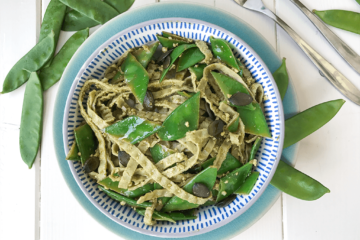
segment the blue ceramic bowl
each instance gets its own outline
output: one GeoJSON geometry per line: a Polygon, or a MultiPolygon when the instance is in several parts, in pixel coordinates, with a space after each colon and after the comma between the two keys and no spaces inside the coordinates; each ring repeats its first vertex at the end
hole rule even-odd
{"type": "MultiPolygon", "coordinates": [[[[265,63],[253,49],[242,39],[227,29],[212,23],[192,18],[163,18],[139,22],[135,21],[119,28],[119,25],[124,25],[124,19],[129,20],[136,12],[138,17],[143,16],[140,11],[150,12],[149,7],[146,9],[142,8],[117,17],[99,29],[86,41],[73,58],[64,73],[58,96],[56,107],[62,114],[62,139],[59,139],[58,133],[54,134],[58,157],[61,168],[76,195],[81,195],[81,203],[87,208],[89,201],[96,207],[91,212],[97,215],[101,213],[117,224],[144,234],[161,237],[187,237],[205,233],[220,227],[228,223],[241,215],[254,204],[265,190],[273,175],[281,155],[284,135],[284,115],[280,96],[270,71],[265,63]],[[175,224],[166,222],[159,222],[154,226],[148,226],[143,223],[143,217],[139,215],[129,207],[123,206],[108,197],[97,189],[97,184],[83,172],[79,162],[64,161],[64,157],[74,141],[73,131],[83,120],[77,106],[78,94],[85,81],[89,79],[101,79],[105,69],[119,58],[127,49],[140,46],[156,40],[156,35],[162,31],[167,31],[194,39],[209,41],[209,37],[213,36],[227,40],[235,47],[236,55],[251,72],[255,80],[263,86],[267,99],[264,103],[265,115],[272,134],[272,139],[264,139],[256,156],[259,161],[256,171],[260,173],[259,179],[249,196],[238,196],[236,200],[224,209],[212,206],[199,209],[197,220],[179,221],[175,224]],[[62,140],[63,148],[59,147],[59,140],[62,140]],[[74,186],[74,180],[78,186],[74,186]],[[84,202],[84,197],[88,200],[84,202]]],[[[199,8],[200,12],[216,10],[195,5],[177,4],[183,8],[199,8]]],[[[162,11],[176,4],[157,4],[150,7],[162,11]]],[[[59,121],[55,121],[55,131],[59,130],[59,121]]]]}

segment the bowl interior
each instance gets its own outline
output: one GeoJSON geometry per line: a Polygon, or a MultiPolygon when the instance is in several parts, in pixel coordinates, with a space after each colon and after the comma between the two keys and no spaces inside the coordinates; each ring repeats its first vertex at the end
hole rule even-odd
{"type": "Polygon", "coordinates": [[[159,222],[154,226],[148,226],[143,223],[143,218],[129,207],[121,205],[97,189],[97,183],[84,173],[79,162],[68,162],[70,170],[79,186],[87,197],[97,208],[114,221],[131,229],[145,234],[163,237],[182,237],[196,235],[210,231],[227,223],[247,210],[260,196],[272,178],[282,151],[282,142],[278,139],[283,139],[283,113],[281,101],[276,85],[269,70],[257,54],[243,41],[233,34],[215,25],[194,19],[172,18],[170,19],[158,19],[142,23],[129,28],[117,34],[108,40],[95,51],[84,64],[72,85],[66,104],[63,122],[64,147],[66,154],[72,145],[74,140],[73,130],[81,123],[83,119],[77,106],[78,94],[85,81],[89,79],[101,79],[106,68],[117,61],[126,50],[143,45],[156,40],[156,34],[161,34],[161,31],[166,31],[190,38],[209,42],[209,36],[226,39],[234,46],[235,57],[239,58],[250,71],[254,79],[263,86],[264,92],[267,97],[264,103],[265,115],[272,135],[271,139],[264,139],[256,156],[259,161],[256,171],[260,173],[258,180],[249,196],[239,196],[229,206],[222,208],[211,206],[201,208],[198,213],[198,218],[195,220],[179,221],[175,224],[166,222],[159,222]]]}

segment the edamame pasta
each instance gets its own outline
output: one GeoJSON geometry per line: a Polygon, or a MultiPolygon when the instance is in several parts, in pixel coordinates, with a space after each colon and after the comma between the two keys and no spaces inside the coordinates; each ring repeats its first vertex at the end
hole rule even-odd
{"type": "Polygon", "coordinates": [[[135,208],[138,213],[144,215],[144,224],[153,225],[157,220],[172,221],[196,218],[193,211],[199,207],[216,204],[222,206],[231,203],[236,193],[249,194],[256,182],[258,174],[252,171],[257,162],[254,158],[263,137],[271,137],[262,109],[264,93],[262,86],[253,80],[250,73],[233,54],[226,40],[210,38],[211,44],[201,41],[193,41],[164,31],[162,36],[157,36],[160,42],[130,50],[121,56],[117,63],[109,66],[101,80],[92,79],[85,82],[80,92],[78,104],[85,123],[74,130],[76,141],[67,155],[67,160],[80,160],[86,173],[97,181],[100,188],[112,198],[135,208]]]}

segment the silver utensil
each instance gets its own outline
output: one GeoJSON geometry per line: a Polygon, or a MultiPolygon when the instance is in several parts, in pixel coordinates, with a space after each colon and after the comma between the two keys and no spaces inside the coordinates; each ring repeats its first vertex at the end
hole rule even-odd
{"type": "Polygon", "coordinates": [[[360,56],[353,50],[335,34],[328,28],[318,16],[311,11],[298,0],[289,0],[292,1],[308,18],[318,29],[322,34],[335,49],[343,58],[356,72],[360,74],[360,56]]]}
{"type": "Polygon", "coordinates": [[[280,18],[271,11],[265,7],[261,0],[233,0],[241,6],[248,9],[262,13],[266,15],[272,19],[285,30],[308,56],[312,62],[316,65],[322,75],[326,78],[345,96],[350,100],[356,104],[360,106],[360,92],[355,85],[354,85],[343,75],[309,45],[290,27],[280,18]]]}

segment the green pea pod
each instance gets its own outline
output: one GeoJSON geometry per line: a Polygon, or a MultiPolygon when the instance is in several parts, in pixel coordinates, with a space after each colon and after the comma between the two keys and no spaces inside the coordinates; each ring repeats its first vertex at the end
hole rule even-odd
{"type": "MultiPolygon", "coordinates": [[[[228,171],[232,171],[242,166],[242,165],[239,160],[237,160],[234,156],[229,153],[227,153],[226,157],[222,164],[218,170],[217,174],[220,175],[221,175],[228,172],[228,171]]],[[[214,160],[217,158],[215,157],[204,162],[201,166],[204,169],[212,165],[213,165],[214,160]]]]}
{"type": "Polygon", "coordinates": [[[248,163],[243,166],[233,171],[220,179],[218,195],[217,196],[216,202],[219,202],[235,192],[245,181],[245,180],[251,173],[252,167],[254,166],[250,163],[248,163]]]}
{"type": "Polygon", "coordinates": [[[213,37],[210,37],[211,47],[212,47],[212,51],[215,57],[216,57],[231,67],[236,69],[239,71],[241,70],[231,49],[227,41],[223,39],[217,39],[213,37]]]}
{"type": "Polygon", "coordinates": [[[67,13],[66,14],[63,22],[62,29],[64,31],[77,31],[82,30],[86,28],[90,28],[98,25],[100,24],[96,21],[84,15],[77,11],[73,10],[72,10],[67,13]]]}
{"type": "Polygon", "coordinates": [[[174,220],[176,221],[181,220],[188,220],[197,219],[197,216],[194,215],[194,209],[190,210],[181,212],[173,212],[169,213],[170,217],[174,220]]]}
{"type": "Polygon", "coordinates": [[[240,120],[239,115],[235,120],[235,121],[229,123],[227,127],[227,130],[230,132],[236,132],[238,130],[239,124],[239,118],[240,120]]]}
{"type": "Polygon", "coordinates": [[[105,187],[98,185],[98,188],[102,191],[106,193],[109,197],[120,202],[122,202],[122,201],[131,206],[135,207],[139,207],[144,208],[151,207],[152,205],[152,203],[148,202],[144,202],[140,204],[137,204],[137,201],[124,196],[114,192],[110,190],[107,190],[105,187]]]}
{"type": "MultiPolygon", "coordinates": [[[[49,35],[51,31],[54,31],[55,46],[56,46],[59,38],[61,28],[66,11],[67,7],[58,0],[51,0],[48,5],[45,12],[43,20],[41,26],[39,37],[39,42],[45,38],[49,35]]],[[[50,59],[47,64],[51,64],[51,59],[50,59]]]]}
{"type": "Polygon", "coordinates": [[[182,92],[178,91],[177,93],[182,96],[186,98],[190,98],[196,94],[194,93],[192,93],[191,91],[191,93],[183,91],[182,92]]]}
{"type": "Polygon", "coordinates": [[[2,93],[7,93],[12,91],[18,88],[28,80],[30,76],[30,72],[36,72],[52,57],[55,50],[55,41],[54,37],[55,35],[52,30],[49,35],[39,42],[24,56],[14,65],[7,75],[4,81],[2,93]]]}
{"type": "Polygon", "coordinates": [[[119,71],[115,74],[115,76],[111,79],[111,83],[114,84],[115,84],[121,81],[121,79],[124,79],[120,77],[125,75],[119,71]]]}
{"type": "Polygon", "coordinates": [[[164,37],[166,38],[179,40],[189,43],[190,42],[193,42],[193,40],[188,38],[182,37],[178,35],[168,32],[164,31],[162,31],[163,38],[164,37]]]}
{"type": "Polygon", "coordinates": [[[120,14],[126,11],[132,6],[135,1],[136,0],[104,0],[104,2],[108,4],[116,10],[120,14]]]}
{"type": "Polygon", "coordinates": [[[159,42],[156,42],[150,46],[148,46],[148,50],[146,50],[143,48],[141,48],[133,52],[133,54],[136,58],[139,63],[145,68],[146,68],[151,59],[159,45],[159,42]]]}
{"type": "MultiPolygon", "coordinates": [[[[156,211],[155,209],[152,216],[152,219],[160,221],[166,221],[174,223],[176,223],[177,222],[173,219],[172,219],[170,215],[166,213],[156,211]]],[[[143,209],[137,209],[139,208],[135,209],[135,211],[139,214],[143,216],[145,216],[145,211],[147,210],[143,209]]]]}
{"type": "Polygon", "coordinates": [[[285,130],[284,149],[294,144],[302,139],[306,137],[320,128],[332,119],[337,113],[345,102],[345,100],[339,99],[337,100],[329,101],[312,107],[290,118],[285,121],[285,130]]]}
{"type": "MultiPolygon", "coordinates": [[[[191,179],[183,188],[185,191],[192,194],[193,193],[192,189],[194,184],[197,183],[201,183],[205,184],[208,188],[208,189],[212,189],[215,183],[217,174],[217,170],[216,167],[214,167],[210,166],[202,171],[191,179]]],[[[185,210],[195,208],[196,208],[200,205],[191,203],[176,196],[175,196],[171,198],[171,200],[163,207],[162,211],[164,212],[181,210],[185,210]]]]}
{"type": "Polygon", "coordinates": [[[157,37],[162,46],[167,48],[170,49],[171,49],[179,45],[186,44],[188,43],[186,42],[181,40],[173,39],[169,39],[164,37],[160,35],[157,35],[157,37]]]}
{"type": "Polygon", "coordinates": [[[121,69],[124,74],[125,82],[129,85],[130,89],[138,101],[139,101],[142,105],[144,100],[146,93],[149,80],[149,76],[148,73],[145,68],[141,65],[131,53],[129,53],[126,58],[124,62],[121,66],[121,69]]]}
{"type": "Polygon", "coordinates": [[[40,80],[35,72],[30,74],[29,82],[26,87],[24,96],[22,112],[20,130],[20,140],[19,138],[21,156],[24,162],[31,168],[35,160],[39,147],[41,139],[42,127],[43,100],[43,94],[40,80]]]}
{"type": "MultiPolygon", "coordinates": [[[[212,75],[216,81],[224,95],[225,99],[229,99],[228,95],[232,95],[238,92],[246,93],[246,94],[250,95],[249,91],[247,89],[244,85],[230,77],[226,75],[215,72],[211,72],[212,75]]],[[[230,103],[229,104],[230,106],[235,107],[240,107],[244,109],[253,110],[255,110],[254,103],[256,103],[256,101],[245,106],[237,106],[230,103]]]]}
{"type": "Polygon", "coordinates": [[[165,141],[171,141],[179,139],[185,137],[187,131],[192,131],[198,129],[199,123],[200,96],[200,92],[195,94],[195,95],[188,99],[182,104],[174,110],[170,114],[163,123],[164,128],[159,130],[158,134],[161,139],[165,141]]]}
{"type": "Polygon", "coordinates": [[[130,198],[134,198],[139,197],[149,192],[154,190],[154,184],[147,184],[134,190],[129,191],[129,190],[121,188],[118,188],[119,181],[113,181],[108,177],[104,179],[97,183],[109,189],[126,196],[130,198]]]}
{"type": "Polygon", "coordinates": [[[76,141],[74,141],[72,146],[71,147],[71,148],[66,157],[66,161],[67,160],[77,161],[80,160],[80,157],[78,153],[79,153],[78,147],[76,143],[76,141]]]}
{"type": "Polygon", "coordinates": [[[326,193],[330,193],[330,190],[324,186],[319,182],[305,174],[299,171],[282,161],[279,161],[279,163],[275,173],[270,183],[275,187],[287,194],[300,199],[310,201],[318,199],[326,193]]]}
{"type": "Polygon", "coordinates": [[[90,156],[91,155],[95,153],[96,148],[95,137],[91,127],[87,124],[75,128],[74,133],[75,137],[80,153],[81,162],[83,165],[90,156]]]}
{"type": "Polygon", "coordinates": [[[253,145],[250,153],[250,157],[249,160],[251,160],[255,159],[255,156],[258,150],[261,145],[262,139],[261,137],[257,137],[253,145]]]}
{"type": "Polygon", "coordinates": [[[203,74],[204,68],[208,65],[204,64],[199,64],[196,66],[197,65],[190,67],[189,66],[189,71],[194,74],[195,74],[197,80],[200,80],[203,76],[203,74]]]}
{"type": "Polygon", "coordinates": [[[176,60],[182,53],[188,49],[192,48],[197,47],[196,44],[184,44],[175,48],[170,55],[171,61],[168,68],[166,68],[163,72],[159,81],[159,82],[163,82],[162,81],[166,74],[169,70],[176,60]]]}
{"type": "Polygon", "coordinates": [[[177,71],[178,72],[188,68],[198,63],[204,59],[205,57],[205,55],[201,52],[199,48],[193,48],[186,50],[180,57],[178,63],[176,72],[177,71]]]}
{"type": "Polygon", "coordinates": [[[281,97],[282,101],[284,98],[288,87],[289,79],[289,78],[286,67],[286,60],[284,57],[282,60],[282,64],[273,74],[273,76],[279,90],[281,97]]]}
{"type": "MultiPolygon", "coordinates": [[[[245,126],[245,132],[250,134],[263,136],[264,137],[271,137],[270,131],[267,124],[265,117],[260,106],[257,102],[253,102],[250,107],[245,106],[243,107],[237,107],[237,111],[240,113],[240,117],[245,126]]],[[[249,94],[249,92],[244,85],[237,81],[223,74],[215,72],[211,72],[215,80],[219,86],[226,99],[228,99],[228,95],[232,95],[238,92],[249,94]]]]}
{"type": "Polygon", "coordinates": [[[251,110],[243,108],[237,108],[238,113],[239,111],[240,117],[245,126],[245,132],[251,134],[271,138],[271,134],[267,124],[266,121],[265,117],[259,104],[257,103],[252,103],[256,110],[251,110]]]}
{"type": "Polygon", "coordinates": [[[237,194],[249,195],[252,190],[254,187],[257,181],[257,179],[259,176],[259,172],[253,172],[245,181],[235,192],[237,194]]]}
{"type": "Polygon", "coordinates": [[[89,29],[87,28],[76,33],[71,36],[63,46],[55,57],[54,57],[50,66],[45,68],[42,68],[39,76],[41,80],[44,91],[48,89],[53,85],[60,80],[62,74],[68,63],[76,51],[87,38],[89,35],[89,29]]]}
{"type": "Polygon", "coordinates": [[[155,163],[157,163],[161,160],[174,153],[175,153],[175,151],[166,147],[166,146],[157,143],[153,146],[155,147],[150,148],[150,152],[153,159],[155,163]]]}
{"type": "Polygon", "coordinates": [[[155,133],[163,127],[158,123],[152,122],[153,121],[146,120],[137,116],[130,116],[109,126],[104,129],[105,132],[113,136],[127,140],[132,144],[135,144],[155,133]]]}
{"type": "Polygon", "coordinates": [[[351,11],[339,10],[331,10],[321,11],[313,10],[314,13],[323,21],[327,24],[335,27],[338,28],[358,34],[360,34],[360,13],[355,12],[351,11]]]}
{"type": "Polygon", "coordinates": [[[108,4],[102,1],[94,0],[60,0],[62,3],[71,8],[75,10],[101,24],[105,23],[119,14],[115,9],[108,4]]]}

